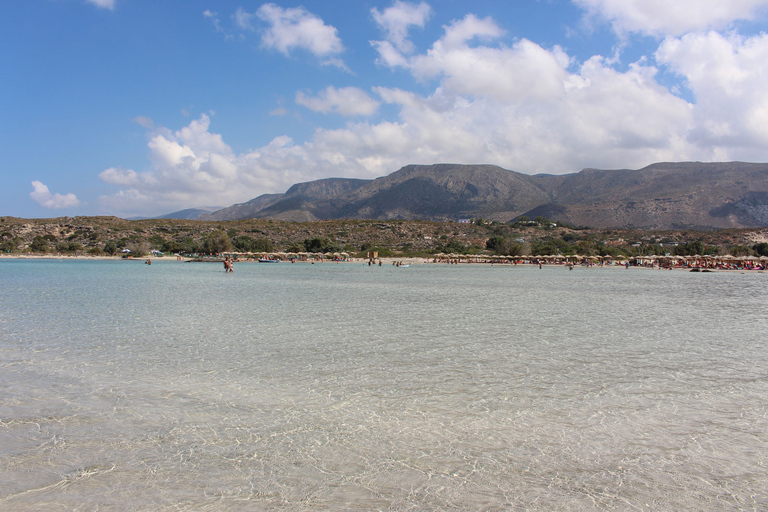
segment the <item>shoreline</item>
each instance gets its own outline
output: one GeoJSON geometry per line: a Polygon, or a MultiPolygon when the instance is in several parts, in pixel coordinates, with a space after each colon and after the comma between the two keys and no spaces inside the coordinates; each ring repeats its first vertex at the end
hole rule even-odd
{"type": "MultiPolygon", "coordinates": [[[[17,260],[67,260],[94,261],[99,260],[132,261],[144,263],[148,260],[153,261],[178,262],[193,262],[197,258],[170,256],[166,255],[161,257],[153,256],[126,258],[119,256],[96,255],[9,254],[2,254],[0,260],[12,259],[17,260]]],[[[529,260],[516,263],[493,261],[461,261],[457,263],[450,263],[445,260],[437,261],[433,258],[409,257],[381,257],[371,266],[397,266],[398,262],[401,266],[420,265],[457,265],[511,266],[535,267],[539,264],[529,260]]],[[[596,264],[588,265],[574,264],[574,268],[595,269],[621,269],[666,270],[712,272],[735,272],[765,273],[766,269],[732,268],[720,268],[680,266],[666,267],[639,265],[629,265],[618,264],[596,264]]],[[[351,258],[346,260],[336,261],[331,259],[315,260],[314,264],[368,264],[368,258],[351,258]]],[[[542,267],[559,267],[568,268],[568,263],[562,262],[542,262],[542,267]]],[[[248,263],[259,263],[255,260],[235,260],[237,264],[248,263]]],[[[294,263],[305,264],[312,262],[305,260],[298,260],[294,263]]],[[[283,260],[282,263],[291,264],[290,260],[283,260]]]]}

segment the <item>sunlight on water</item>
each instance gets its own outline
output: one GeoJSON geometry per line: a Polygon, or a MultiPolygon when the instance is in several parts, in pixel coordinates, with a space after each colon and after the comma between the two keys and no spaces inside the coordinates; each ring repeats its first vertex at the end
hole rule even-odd
{"type": "Polygon", "coordinates": [[[372,267],[362,264],[237,264],[233,275],[214,264],[115,262],[0,261],[0,510],[503,510],[764,510],[768,508],[768,377],[768,274],[712,273],[606,269],[415,265],[408,268],[372,267]]]}

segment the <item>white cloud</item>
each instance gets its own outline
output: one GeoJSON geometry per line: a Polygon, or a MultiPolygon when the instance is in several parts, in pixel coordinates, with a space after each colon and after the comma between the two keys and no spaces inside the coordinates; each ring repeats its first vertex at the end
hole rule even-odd
{"type": "Polygon", "coordinates": [[[239,6],[231,16],[233,28],[225,29],[217,13],[207,9],[202,14],[212,21],[217,32],[221,32],[227,40],[238,37],[242,40],[246,40],[246,32],[261,33],[261,47],[275,50],[289,57],[294,51],[305,51],[320,59],[320,65],[337,67],[348,72],[350,71],[342,59],[338,57],[345,49],[335,27],[328,25],[320,18],[303,7],[284,8],[273,3],[266,3],[252,13],[239,6]]]}
{"type": "Polygon", "coordinates": [[[107,9],[114,10],[116,6],[116,0],[85,0],[88,2],[98,7],[107,9]]]}
{"type": "MultiPolygon", "coordinates": [[[[469,46],[475,40],[490,41],[504,34],[491,18],[480,19],[472,15],[468,16],[445,27],[445,34],[425,54],[407,58],[399,56],[399,66],[409,68],[416,78],[422,80],[441,78],[443,87],[455,93],[476,96],[490,96],[502,101],[519,100],[528,97],[545,98],[559,95],[568,74],[565,68],[571,63],[568,57],[558,46],[552,52],[526,39],[519,40],[513,47],[469,46]]],[[[382,55],[383,60],[393,62],[393,56],[382,55]]]]}
{"type": "Polygon", "coordinates": [[[256,13],[250,13],[246,11],[242,8],[238,7],[235,13],[232,17],[235,24],[239,29],[244,30],[256,30],[252,23],[252,20],[257,17],[256,13]]]}
{"type": "Polygon", "coordinates": [[[210,10],[206,9],[203,13],[204,16],[212,21],[217,32],[224,32],[217,12],[214,12],[210,10]]]}
{"type": "Polygon", "coordinates": [[[407,57],[397,50],[393,44],[387,41],[371,41],[371,45],[375,48],[379,55],[377,62],[378,63],[391,68],[400,67],[407,67],[407,57]]]}
{"type": "Polygon", "coordinates": [[[78,206],[80,202],[75,195],[71,193],[64,195],[57,193],[52,195],[48,188],[48,187],[39,181],[31,181],[34,190],[29,194],[32,199],[45,208],[54,209],[60,209],[78,206]]]}
{"type": "Polygon", "coordinates": [[[747,38],[736,35],[724,36],[714,31],[704,34],[688,34],[680,38],[671,38],[663,41],[656,54],[656,59],[683,77],[696,98],[695,127],[690,136],[699,145],[749,146],[768,147],[768,90],[765,85],[768,81],[768,35],[763,34],[747,38]]]}
{"type": "Polygon", "coordinates": [[[137,116],[132,120],[141,126],[147,129],[151,129],[154,128],[154,123],[152,119],[148,117],[144,116],[137,116]]]}
{"type": "MultiPolygon", "coordinates": [[[[375,8],[370,9],[374,19],[385,32],[387,41],[400,52],[409,53],[413,52],[413,44],[407,39],[409,27],[418,27],[423,28],[431,13],[431,9],[429,5],[423,2],[418,4],[409,3],[397,0],[393,5],[382,12],[375,8]]],[[[381,42],[371,42],[375,45],[381,42]]]]}
{"type": "MultiPolygon", "coordinates": [[[[269,26],[262,35],[262,43],[265,47],[274,49],[286,55],[296,48],[308,51],[318,57],[328,57],[341,53],[344,49],[335,27],[327,25],[319,18],[302,7],[285,9],[272,3],[262,5],[255,13],[256,17],[266,22],[269,26]]],[[[239,10],[238,25],[242,28],[249,28],[251,15],[239,10]]]]}
{"type": "Polygon", "coordinates": [[[572,0],[578,5],[587,11],[588,16],[608,21],[617,33],[622,34],[633,32],[656,36],[677,36],[688,32],[724,28],[736,20],[749,20],[754,18],[760,9],[768,7],[768,0],[615,0],[572,0]]]}
{"type": "MultiPolygon", "coordinates": [[[[210,118],[203,115],[175,132],[159,127],[150,133],[148,144],[152,170],[141,173],[130,170],[111,168],[102,171],[99,176],[104,183],[121,187],[116,193],[100,197],[99,202],[103,211],[120,214],[161,213],[193,205],[214,204],[230,204],[247,200],[263,193],[283,191],[296,182],[314,179],[314,172],[325,165],[314,156],[308,156],[307,147],[297,146],[287,137],[278,137],[265,147],[236,155],[219,134],[210,132],[210,118]]],[[[330,164],[322,172],[331,173],[330,164]]]]}
{"type": "Polygon", "coordinates": [[[296,93],[296,103],[297,103],[317,112],[328,113],[333,112],[346,117],[357,116],[366,116],[374,114],[377,111],[379,104],[364,92],[360,89],[353,87],[337,88],[329,86],[314,97],[308,96],[302,92],[296,93]]]}
{"type": "Polygon", "coordinates": [[[143,177],[131,169],[124,169],[111,167],[103,171],[99,175],[99,179],[105,183],[123,186],[135,186],[145,182],[146,180],[146,175],[143,177]]]}
{"type": "Polygon", "coordinates": [[[572,173],[586,167],[611,168],[638,168],[657,161],[703,160],[768,160],[768,56],[768,35],[748,37],[707,32],[666,38],[652,59],[644,58],[619,68],[615,57],[594,56],[579,64],[558,46],[547,48],[522,38],[508,46],[499,41],[505,32],[491,19],[468,16],[444,27],[445,33],[425,51],[407,53],[388,40],[376,43],[382,63],[405,70],[432,90],[427,95],[388,87],[372,87],[372,95],[360,89],[328,87],[316,93],[297,93],[296,102],[313,110],[349,116],[373,114],[382,103],[398,115],[380,122],[350,122],[340,129],[318,129],[308,141],[296,142],[287,136],[279,136],[265,146],[240,153],[234,152],[220,134],[212,133],[209,116],[204,115],[175,132],[161,127],[152,128],[148,141],[152,170],[140,173],[112,168],[101,172],[102,181],[121,189],[101,201],[107,211],[123,213],[160,213],[193,206],[242,202],[264,193],[283,192],[294,183],[333,176],[367,178],[388,174],[409,163],[491,163],[524,173],[572,173]],[[695,99],[691,104],[660,83],[660,69],[680,75],[695,99]]]}

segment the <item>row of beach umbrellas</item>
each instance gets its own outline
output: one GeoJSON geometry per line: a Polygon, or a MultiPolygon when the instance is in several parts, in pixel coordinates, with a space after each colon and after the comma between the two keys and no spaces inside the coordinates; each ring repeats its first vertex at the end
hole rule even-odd
{"type": "Polygon", "coordinates": [[[286,253],[278,252],[225,252],[224,256],[232,256],[243,257],[241,256],[275,259],[290,259],[294,258],[303,259],[326,259],[339,258],[346,259],[350,256],[347,252],[325,253],[299,252],[290,252],[286,253]]]}
{"type": "Polygon", "coordinates": [[[703,256],[699,255],[687,256],[659,256],[615,257],[608,255],[604,256],[562,255],[514,256],[488,255],[478,255],[452,254],[439,253],[434,256],[439,259],[478,260],[504,260],[519,259],[553,261],[580,261],[587,260],[598,261],[602,260],[605,261],[614,259],[623,261],[628,260],[657,261],[661,260],[666,261],[693,261],[702,260],[718,262],[742,262],[751,261],[755,262],[759,261],[764,262],[768,261],[768,256],[740,256],[738,257],[730,255],[714,256],[703,256]]]}
{"type": "MultiPolygon", "coordinates": [[[[736,256],[728,255],[714,256],[710,255],[704,256],[699,255],[687,256],[658,256],[614,257],[609,255],[603,256],[563,255],[514,256],[492,255],[472,255],[449,253],[440,253],[433,256],[437,259],[445,259],[471,261],[507,261],[515,259],[540,260],[547,262],[558,261],[586,261],[638,260],[642,262],[664,261],[669,262],[687,262],[698,261],[731,263],[746,262],[768,262],[768,256],[736,256]]],[[[224,256],[276,259],[347,259],[351,256],[346,252],[323,253],[303,252],[290,252],[286,253],[276,252],[226,252],[224,256]]]]}

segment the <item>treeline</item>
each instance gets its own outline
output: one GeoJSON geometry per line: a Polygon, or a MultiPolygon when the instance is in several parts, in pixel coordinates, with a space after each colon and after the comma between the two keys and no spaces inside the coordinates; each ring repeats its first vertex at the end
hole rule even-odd
{"type": "Polygon", "coordinates": [[[373,251],[382,256],[427,256],[437,254],[493,254],[509,256],[568,255],[628,257],[647,255],[768,255],[768,244],[748,241],[761,238],[749,235],[746,230],[712,231],[647,232],[640,230],[597,230],[551,221],[542,216],[531,219],[520,217],[511,222],[503,222],[474,219],[468,222],[390,221],[364,221],[348,220],[299,223],[256,219],[228,222],[207,222],[176,220],[128,221],[116,218],[92,217],[28,220],[3,217],[0,221],[0,250],[5,253],[21,252],[106,255],[130,254],[143,255],[157,251],[168,254],[218,254],[231,251],[245,253],[299,252],[326,253],[344,252],[361,258],[373,251]]]}
{"type": "Polygon", "coordinates": [[[511,240],[502,236],[493,236],[487,240],[486,249],[498,255],[510,256],[569,255],[625,257],[674,255],[679,256],[716,256],[720,255],[745,256],[768,256],[768,243],[758,243],[750,246],[746,245],[735,245],[723,246],[712,244],[708,245],[701,241],[694,241],[679,243],[668,242],[646,243],[635,243],[620,245],[613,244],[588,238],[578,240],[571,234],[566,234],[559,236],[547,236],[527,242],[520,240],[511,240]]]}

